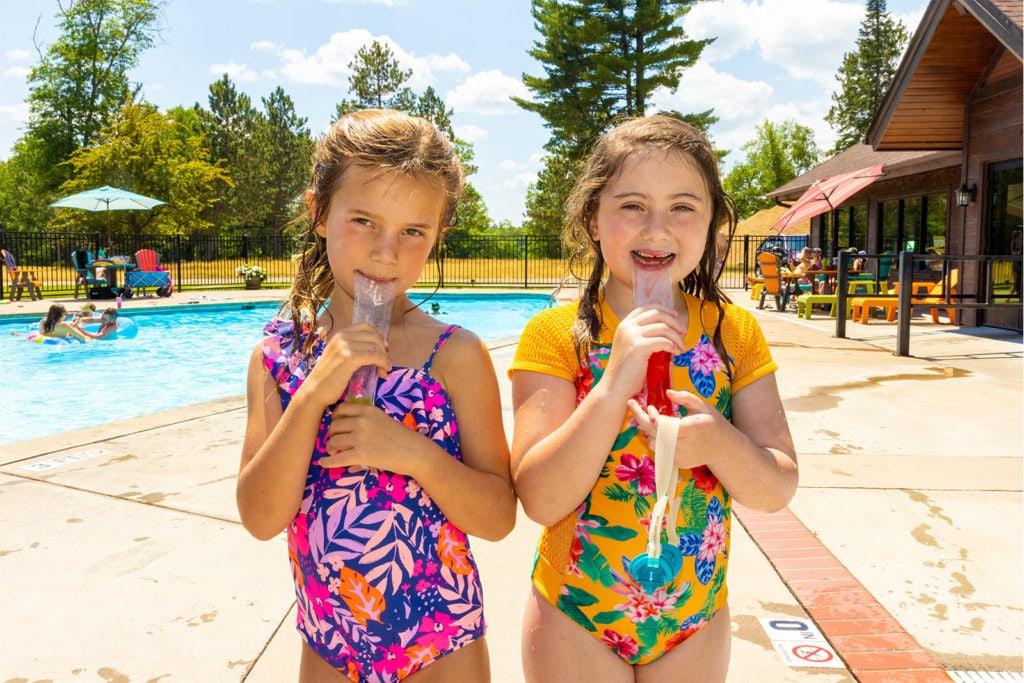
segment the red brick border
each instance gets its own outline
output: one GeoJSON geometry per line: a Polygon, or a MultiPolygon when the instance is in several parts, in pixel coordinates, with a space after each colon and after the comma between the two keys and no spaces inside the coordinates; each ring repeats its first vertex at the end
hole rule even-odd
{"type": "Polygon", "coordinates": [[[762,513],[745,508],[733,502],[733,511],[748,533],[857,679],[863,683],[901,682],[914,683],[947,682],[953,680],[934,659],[856,579],[803,523],[787,508],[775,513],[762,513]]]}

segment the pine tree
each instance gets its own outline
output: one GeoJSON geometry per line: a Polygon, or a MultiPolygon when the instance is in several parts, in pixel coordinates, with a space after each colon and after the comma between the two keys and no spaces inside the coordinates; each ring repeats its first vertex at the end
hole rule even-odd
{"type": "Polygon", "coordinates": [[[856,51],[846,53],[836,78],[840,85],[840,90],[832,94],[833,103],[824,119],[836,131],[838,138],[833,153],[837,153],[862,140],[881,102],[898,66],[898,62],[909,39],[908,33],[902,22],[893,19],[886,9],[886,0],[868,0],[865,18],[860,27],[856,51]]]}
{"type": "Polygon", "coordinates": [[[551,132],[545,169],[528,196],[528,231],[534,234],[559,234],[561,210],[575,175],[574,170],[591,143],[619,117],[645,115],[651,94],[659,88],[677,89],[683,70],[695,63],[710,40],[687,40],[679,22],[695,2],[688,0],[532,0],[532,12],[539,37],[529,54],[544,66],[545,77],[523,74],[523,82],[533,93],[532,99],[512,98],[522,108],[540,115],[551,132]]]}

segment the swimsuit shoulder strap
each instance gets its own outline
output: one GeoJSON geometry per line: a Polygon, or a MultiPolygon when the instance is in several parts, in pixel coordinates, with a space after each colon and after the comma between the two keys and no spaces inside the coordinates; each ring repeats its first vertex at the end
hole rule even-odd
{"type": "Polygon", "coordinates": [[[424,372],[429,373],[433,362],[436,355],[441,349],[451,335],[460,326],[452,324],[454,325],[448,325],[438,338],[430,355],[423,368],[424,372]]]}

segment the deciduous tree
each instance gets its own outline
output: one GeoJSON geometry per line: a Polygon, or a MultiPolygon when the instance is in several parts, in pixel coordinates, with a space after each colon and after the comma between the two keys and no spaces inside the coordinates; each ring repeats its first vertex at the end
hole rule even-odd
{"type": "Polygon", "coordinates": [[[740,148],[747,155],[744,161],[733,166],[723,181],[725,188],[735,199],[740,218],[746,218],[760,210],[773,205],[766,195],[817,164],[820,156],[812,129],[790,120],[777,124],[767,120],[756,128],[756,137],[740,148]]]}

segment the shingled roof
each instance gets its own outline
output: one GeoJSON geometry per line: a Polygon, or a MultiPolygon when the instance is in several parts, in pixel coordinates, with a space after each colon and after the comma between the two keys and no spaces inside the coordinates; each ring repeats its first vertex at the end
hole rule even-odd
{"type": "Polygon", "coordinates": [[[961,165],[961,153],[956,151],[899,151],[875,152],[868,144],[856,143],[849,148],[772,191],[767,196],[778,201],[794,201],[815,182],[821,179],[879,164],[885,165],[885,178],[896,178],[961,165]]]}

